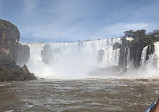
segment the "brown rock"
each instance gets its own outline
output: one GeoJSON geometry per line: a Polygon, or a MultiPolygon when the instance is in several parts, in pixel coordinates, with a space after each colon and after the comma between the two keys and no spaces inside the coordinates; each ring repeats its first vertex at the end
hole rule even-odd
{"type": "Polygon", "coordinates": [[[18,43],[20,36],[20,34],[16,26],[11,23],[7,21],[3,20],[0,19],[0,81],[17,81],[32,80],[37,78],[33,75],[35,74],[30,73],[25,64],[21,69],[21,67],[16,65],[15,61],[18,57],[20,60],[20,62],[25,63],[29,58],[29,50],[30,50],[28,46],[24,46],[18,43]]]}
{"type": "Polygon", "coordinates": [[[18,49],[16,61],[16,64],[22,66],[27,63],[28,59],[29,61],[30,53],[30,49],[27,45],[23,45],[19,43],[18,45],[18,49]]]}
{"type": "Polygon", "coordinates": [[[19,31],[16,26],[9,22],[4,20],[0,20],[0,59],[8,59],[15,60],[17,56],[18,40],[19,42],[20,35],[19,31]]]}
{"type": "Polygon", "coordinates": [[[28,70],[26,65],[25,64],[22,68],[16,65],[14,61],[8,60],[3,60],[5,61],[1,61],[0,66],[0,81],[20,81],[29,80],[33,80],[37,78],[34,76],[34,74],[30,73],[29,70],[28,70]]]}

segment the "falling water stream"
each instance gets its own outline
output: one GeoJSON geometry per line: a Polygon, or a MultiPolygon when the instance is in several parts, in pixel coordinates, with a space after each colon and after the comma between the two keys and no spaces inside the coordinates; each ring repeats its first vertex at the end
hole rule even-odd
{"type": "Polygon", "coordinates": [[[69,43],[52,43],[46,44],[42,43],[32,44],[27,44],[30,48],[30,57],[27,63],[26,64],[30,71],[34,73],[37,77],[41,78],[54,79],[75,79],[88,78],[88,73],[92,70],[96,69],[97,68],[105,68],[113,66],[118,66],[119,58],[119,49],[117,49],[113,50],[113,44],[117,42],[121,42],[120,38],[111,38],[113,39],[108,39],[89,41],[81,41],[69,43]],[[50,61],[47,63],[45,63],[42,58],[42,49],[43,51],[45,45],[50,45],[48,46],[52,49],[45,52],[45,56],[47,53],[47,55],[46,59],[50,61]]]}

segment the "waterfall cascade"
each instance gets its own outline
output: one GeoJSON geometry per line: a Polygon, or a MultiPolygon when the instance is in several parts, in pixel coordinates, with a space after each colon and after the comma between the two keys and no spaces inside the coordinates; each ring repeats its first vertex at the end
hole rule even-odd
{"type": "Polygon", "coordinates": [[[149,54],[148,56],[147,51],[149,49],[148,46],[145,46],[143,49],[141,57],[141,65],[139,69],[136,73],[138,76],[138,78],[148,78],[152,79],[151,78],[155,79],[159,78],[159,74],[158,76],[159,70],[159,42],[155,42],[154,45],[154,50],[155,50],[153,54],[149,54]],[[148,59],[145,58],[148,57],[148,59]]]}
{"type": "MultiPolygon", "coordinates": [[[[52,43],[46,44],[42,43],[30,44],[24,44],[30,46],[30,56],[28,61],[26,64],[29,70],[34,73],[37,77],[41,78],[54,79],[58,79],[85,78],[89,78],[88,74],[92,71],[100,68],[102,70],[108,70],[104,68],[108,68],[111,69],[111,67],[116,67],[113,69],[118,69],[120,58],[120,48],[114,49],[113,48],[114,43],[118,42],[121,43],[121,39],[119,38],[111,38],[113,39],[108,39],[89,41],[81,41],[69,43],[52,43]]],[[[158,76],[159,60],[159,42],[155,42],[154,47],[155,51],[147,56],[147,51],[148,51],[150,47],[148,46],[144,47],[142,51],[140,64],[141,64],[140,68],[138,69],[133,68],[130,61],[131,57],[130,55],[132,50],[128,47],[125,48],[123,60],[124,62],[122,66],[123,66],[128,69],[127,73],[125,73],[121,76],[116,74],[116,76],[112,76],[113,77],[122,78],[120,77],[127,78],[147,78],[154,77],[158,76]]],[[[110,74],[109,74],[110,78],[111,76],[110,74]]],[[[98,76],[98,71],[97,74],[98,76]]],[[[103,74],[106,75],[108,74],[103,74]]]]}
{"type": "Polygon", "coordinates": [[[147,64],[150,68],[150,65],[152,67],[159,68],[159,42],[155,42],[154,45],[155,52],[153,54],[149,55],[149,59],[147,60],[147,64]]]}
{"type": "Polygon", "coordinates": [[[47,56],[48,63],[44,63],[42,58],[43,58],[41,53],[44,48],[45,44],[43,43],[31,44],[27,44],[30,48],[30,57],[27,63],[26,64],[29,70],[35,74],[37,76],[41,78],[83,78],[87,77],[87,73],[96,68],[104,68],[112,66],[118,66],[119,60],[120,50],[118,49],[113,50],[113,44],[117,42],[121,43],[121,39],[119,38],[111,38],[113,39],[108,39],[89,41],[81,41],[69,43],[51,43],[47,44],[48,45],[50,46],[51,50],[46,52],[45,56],[47,56]]]}
{"type": "Polygon", "coordinates": [[[153,45],[155,45],[155,51],[153,55],[154,62],[156,63],[158,69],[159,67],[159,42],[157,42],[153,45]]]}
{"type": "Polygon", "coordinates": [[[128,46],[127,51],[127,66],[126,64],[127,68],[129,68],[130,62],[130,48],[128,46]]]}
{"type": "Polygon", "coordinates": [[[146,58],[147,53],[146,53],[148,46],[145,46],[143,49],[141,57],[141,63],[140,61],[141,65],[144,65],[145,64],[146,58]]]}
{"type": "Polygon", "coordinates": [[[140,62],[143,67],[145,65],[151,67],[149,66],[154,67],[155,67],[159,68],[159,59],[158,61],[159,57],[159,42],[155,42],[154,45],[154,49],[155,49],[154,53],[150,55],[147,54],[148,46],[145,46],[142,52],[141,58],[141,62],[140,62]],[[147,55],[148,55],[149,59],[147,61],[146,59],[147,55]]]}

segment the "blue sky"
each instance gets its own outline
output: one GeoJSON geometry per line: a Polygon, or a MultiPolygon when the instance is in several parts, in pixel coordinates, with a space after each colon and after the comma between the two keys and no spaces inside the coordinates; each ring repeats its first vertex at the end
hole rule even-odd
{"type": "Polygon", "coordinates": [[[149,32],[155,29],[159,29],[159,0],[0,0],[0,18],[7,20],[13,23],[17,26],[20,31],[21,35],[20,42],[55,42],[60,41],[64,42],[69,41],[86,40],[90,40],[108,38],[117,37],[123,35],[124,30],[131,30],[145,29],[149,32]]]}

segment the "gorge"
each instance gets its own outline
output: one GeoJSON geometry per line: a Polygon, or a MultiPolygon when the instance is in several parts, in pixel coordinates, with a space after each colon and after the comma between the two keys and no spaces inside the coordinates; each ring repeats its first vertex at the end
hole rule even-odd
{"type": "Polygon", "coordinates": [[[158,89],[159,57],[159,31],[155,31],[146,35],[145,30],[130,31],[126,31],[124,36],[119,38],[102,39],[85,41],[81,41],[66,43],[25,43],[19,43],[20,34],[16,26],[9,22],[0,19],[0,88],[0,111],[7,112],[14,112],[24,111],[28,112],[32,111],[36,112],[43,111],[41,112],[50,111],[68,111],[72,112],[77,111],[99,111],[108,112],[121,111],[123,112],[128,110],[129,112],[142,111],[159,95],[158,89]],[[34,80],[32,79],[37,79],[37,76],[39,80],[34,80]]]}
{"type": "Polygon", "coordinates": [[[125,35],[119,38],[113,38],[93,40],[81,41],[66,43],[59,42],[49,43],[19,43],[20,34],[16,26],[11,23],[4,20],[0,20],[0,40],[1,38],[0,47],[0,60],[1,64],[0,73],[0,77],[1,81],[10,80],[16,80],[35,79],[34,75],[29,72],[33,72],[38,78],[55,79],[72,79],[95,78],[129,78],[127,79],[136,78],[158,78],[159,58],[159,50],[158,52],[159,44],[159,31],[155,30],[149,34],[145,30],[141,30],[133,31],[134,30],[124,31],[125,35]],[[19,67],[21,65],[22,69],[19,67]],[[21,77],[20,79],[17,77],[21,77]]]}
{"type": "Polygon", "coordinates": [[[158,70],[159,66],[158,59],[159,55],[158,51],[159,45],[157,41],[159,40],[159,32],[157,29],[151,33],[146,34],[146,30],[139,30],[135,31],[129,30],[131,31],[126,31],[124,36],[119,38],[101,39],[96,40],[82,41],[66,43],[34,43],[30,44],[22,43],[26,46],[29,46],[30,50],[30,57],[26,63],[17,62],[18,65],[23,66],[23,64],[26,64],[31,72],[35,73],[39,78],[56,79],[70,79],[93,78],[136,78],[158,78],[158,70]]]}

